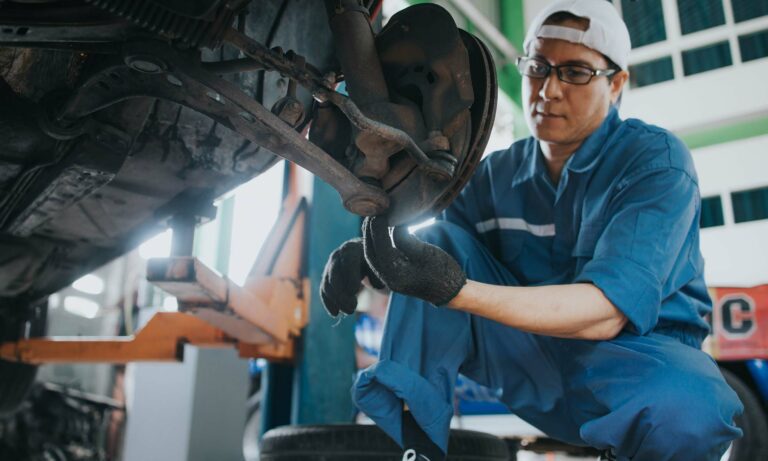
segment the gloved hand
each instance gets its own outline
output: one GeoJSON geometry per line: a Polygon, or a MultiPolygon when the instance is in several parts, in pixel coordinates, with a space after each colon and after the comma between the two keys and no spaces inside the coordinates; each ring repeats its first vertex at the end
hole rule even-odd
{"type": "Polygon", "coordinates": [[[363,224],[363,242],[366,260],[377,276],[392,290],[403,294],[420,298],[438,306],[446,304],[456,296],[467,281],[466,274],[452,256],[436,246],[423,242],[409,232],[405,226],[395,227],[391,235],[385,217],[367,217],[363,224]]]}
{"type": "Polygon", "coordinates": [[[355,311],[357,304],[357,294],[361,287],[361,281],[367,276],[372,286],[376,288],[384,288],[384,284],[373,273],[365,260],[362,241],[359,237],[345,242],[330,255],[323,272],[320,290],[321,299],[326,310],[331,316],[336,317],[341,312],[351,314],[355,311]]]}

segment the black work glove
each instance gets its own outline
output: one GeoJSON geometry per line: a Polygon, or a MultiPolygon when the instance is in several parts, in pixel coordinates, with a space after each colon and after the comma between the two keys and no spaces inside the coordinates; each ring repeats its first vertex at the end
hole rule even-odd
{"type": "Polygon", "coordinates": [[[388,225],[385,217],[367,217],[363,224],[363,241],[366,260],[377,276],[392,290],[403,294],[420,298],[438,306],[446,304],[453,299],[467,282],[466,274],[453,257],[438,247],[424,242],[408,232],[405,226],[395,227],[390,237],[388,225]]]}
{"type": "Polygon", "coordinates": [[[330,315],[334,317],[338,316],[340,312],[351,314],[355,311],[357,304],[357,294],[360,289],[363,278],[367,276],[373,288],[384,288],[384,285],[371,270],[364,257],[363,245],[361,238],[355,238],[347,241],[331,253],[324,269],[320,289],[321,299],[325,308],[330,315]]]}

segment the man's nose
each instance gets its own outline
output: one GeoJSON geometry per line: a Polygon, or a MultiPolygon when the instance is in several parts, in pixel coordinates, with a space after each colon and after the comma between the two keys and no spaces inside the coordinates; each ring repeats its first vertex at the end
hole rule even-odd
{"type": "Polygon", "coordinates": [[[544,80],[540,89],[539,94],[540,97],[545,100],[559,99],[562,95],[562,83],[558,78],[556,70],[552,69],[549,74],[544,80]]]}

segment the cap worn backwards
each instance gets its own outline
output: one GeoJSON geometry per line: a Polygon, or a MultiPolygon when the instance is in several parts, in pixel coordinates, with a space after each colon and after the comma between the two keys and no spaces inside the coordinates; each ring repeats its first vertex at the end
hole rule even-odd
{"type": "Polygon", "coordinates": [[[527,54],[531,43],[538,38],[545,38],[558,39],[582,45],[602,53],[622,69],[627,70],[631,44],[628,29],[616,10],[611,3],[604,0],[559,0],[549,5],[534,18],[528,30],[523,48],[527,54]],[[589,20],[589,25],[586,31],[558,25],[544,24],[549,17],[558,12],[566,12],[589,20]]]}

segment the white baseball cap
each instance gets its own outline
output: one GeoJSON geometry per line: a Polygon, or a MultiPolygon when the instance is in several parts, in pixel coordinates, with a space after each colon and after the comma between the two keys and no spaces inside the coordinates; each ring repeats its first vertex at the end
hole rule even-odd
{"type": "Polygon", "coordinates": [[[628,60],[631,48],[630,36],[627,27],[613,5],[605,0],[559,0],[550,4],[534,18],[529,28],[524,43],[523,48],[528,54],[531,43],[537,38],[546,38],[559,39],[574,43],[581,44],[603,54],[624,70],[628,70],[628,60]],[[547,25],[543,24],[549,17],[558,12],[566,12],[589,20],[589,28],[585,31],[557,25],[547,25]]]}

